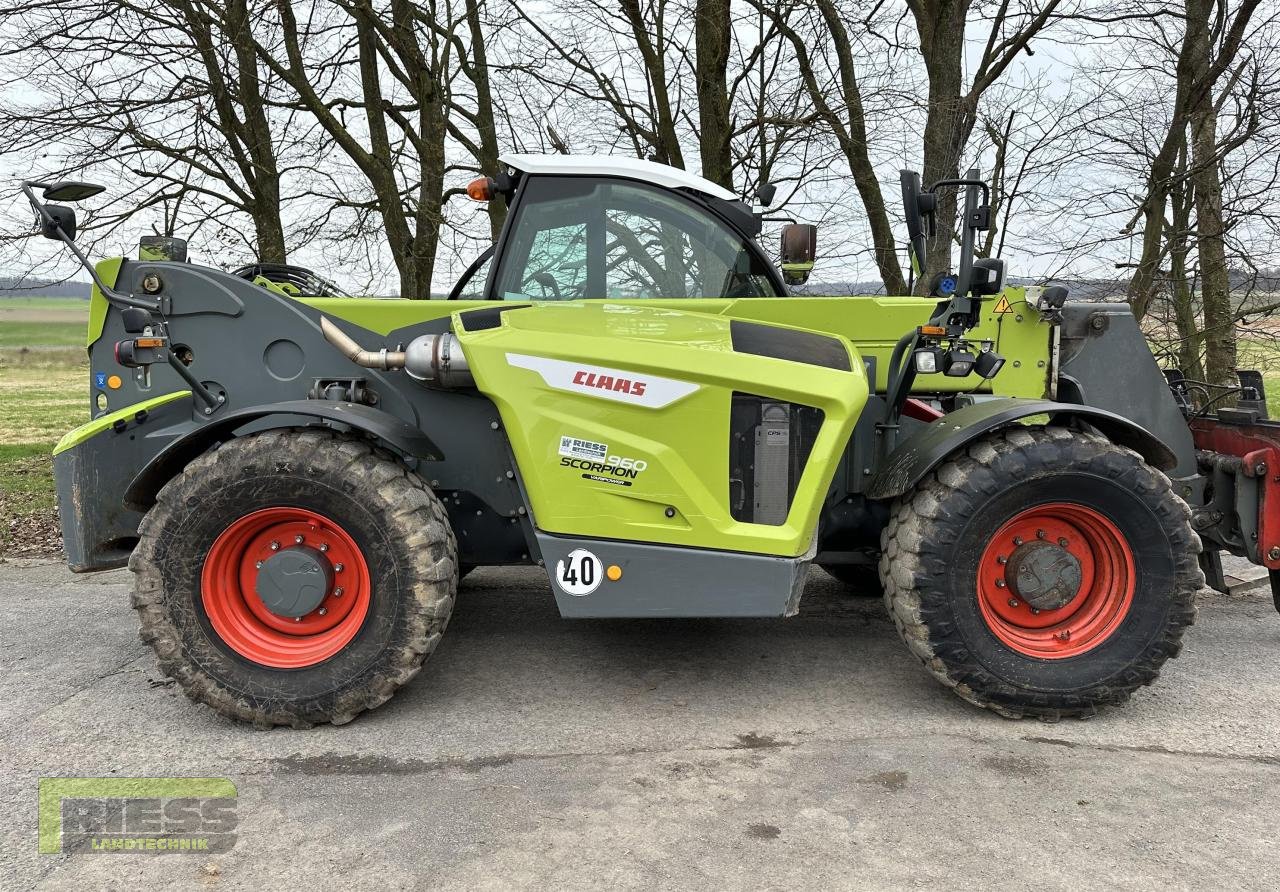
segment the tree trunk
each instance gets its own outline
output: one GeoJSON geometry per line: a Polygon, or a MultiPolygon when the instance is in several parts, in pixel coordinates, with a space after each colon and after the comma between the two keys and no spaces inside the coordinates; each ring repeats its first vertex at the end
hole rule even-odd
{"type": "MultiPolygon", "coordinates": [[[[969,0],[939,0],[922,8],[912,2],[929,86],[923,145],[923,184],[926,189],[938,180],[958,178],[962,153],[975,124],[976,102],[965,94],[963,73],[965,20],[969,7],[969,0]]],[[[917,293],[927,293],[929,279],[935,274],[951,268],[953,239],[957,207],[957,195],[955,189],[946,189],[939,194],[937,205],[937,235],[926,243],[925,273],[917,285],[917,293]]]]}
{"type": "MultiPolygon", "coordinates": [[[[1185,0],[1185,32],[1176,61],[1176,87],[1169,130],[1153,159],[1140,212],[1143,222],[1143,237],[1140,259],[1128,289],[1129,301],[1136,317],[1141,320],[1155,295],[1160,261],[1166,246],[1164,238],[1164,214],[1173,175],[1177,150],[1189,124],[1202,135],[1207,127],[1214,142],[1213,153],[1216,158],[1216,116],[1212,107],[1215,84],[1240,51],[1244,34],[1260,0],[1242,0],[1235,8],[1215,0],[1185,0]],[[1199,123],[1191,122],[1198,115],[1199,123]]],[[[1205,197],[1211,217],[1216,213],[1219,224],[1213,236],[1221,248],[1221,187],[1214,160],[1213,178],[1217,185],[1206,182],[1211,192],[1205,197]]],[[[1197,169],[1195,139],[1193,134],[1193,169],[1197,169]]],[[[1200,146],[1202,158],[1207,146],[1200,146]]],[[[1234,358],[1234,330],[1231,354],[1234,358]]],[[[1196,197],[1198,217],[1200,199],[1196,197]]]]}
{"type": "Polygon", "coordinates": [[[1179,366],[1185,376],[1198,380],[1204,380],[1205,373],[1201,359],[1202,334],[1199,327],[1190,274],[1187,266],[1192,198],[1184,183],[1186,159],[1184,146],[1180,154],[1179,172],[1170,195],[1173,211],[1169,236],[1169,246],[1172,300],[1179,343],[1178,348],[1179,366]]]}
{"type": "Polygon", "coordinates": [[[267,116],[261,85],[251,18],[246,0],[230,0],[225,7],[225,18],[220,21],[211,19],[197,3],[177,3],[172,8],[182,16],[206,72],[210,97],[218,125],[244,186],[234,190],[240,204],[254,224],[257,260],[282,264],[288,260],[280,207],[281,181],[276,155],[276,146],[267,116]],[[223,56],[217,51],[224,40],[230,44],[235,56],[235,68],[229,72],[224,71],[223,56]]]}
{"type": "Polygon", "coordinates": [[[645,19],[638,0],[621,0],[620,7],[631,27],[634,40],[643,60],[654,107],[654,133],[646,135],[652,147],[655,161],[684,169],[684,163],[667,84],[665,52],[665,0],[658,0],[655,26],[651,27],[645,19]]]}
{"type": "MultiPolygon", "coordinates": [[[[1236,382],[1236,334],[1230,296],[1230,279],[1225,250],[1222,187],[1218,165],[1217,115],[1211,87],[1198,92],[1190,114],[1191,148],[1190,180],[1194,193],[1196,216],[1196,236],[1199,260],[1204,326],[1206,380],[1213,384],[1231,385],[1236,382]]],[[[1187,0],[1188,38],[1197,78],[1204,79],[1211,62],[1212,47],[1207,27],[1194,27],[1202,22],[1206,25],[1215,7],[1215,0],[1187,0]]]]}
{"type": "Polygon", "coordinates": [[[244,118],[244,144],[252,165],[252,173],[246,176],[253,196],[253,215],[258,245],[258,259],[264,262],[284,263],[288,260],[280,208],[281,184],[273,138],[261,90],[257,58],[251,33],[252,21],[246,0],[230,0],[227,5],[228,18],[237,64],[238,101],[244,118]]]}
{"type": "Polygon", "coordinates": [[[733,191],[731,146],[732,130],[730,100],[727,87],[727,69],[731,46],[732,32],[730,13],[730,0],[696,0],[695,14],[696,86],[699,114],[699,146],[703,177],[733,191]]]}
{"type": "Polygon", "coordinates": [[[841,90],[837,97],[843,106],[843,117],[838,113],[818,80],[805,38],[792,28],[779,12],[764,4],[759,7],[771,18],[781,34],[791,42],[802,82],[815,108],[835,136],[845,157],[864,208],[871,231],[876,265],[887,294],[900,295],[906,293],[906,283],[898,258],[897,247],[877,176],[869,154],[864,108],[856,72],[856,61],[847,31],[832,0],[819,0],[818,7],[831,38],[836,54],[841,90]]]}
{"type": "MultiPolygon", "coordinates": [[[[492,176],[498,172],[500,149],[498,142],[484,30],[479,11],[484,0],[466,0],[466,16],[471,39],[471,65],[476,93],[475,124],[479,139],[479,156],[476,160],[485,175],[492,176]]],[[[486,203],[492,239],[496,242],[506,217],[507,209],[504,201],[492,200],[486,203]]]]}

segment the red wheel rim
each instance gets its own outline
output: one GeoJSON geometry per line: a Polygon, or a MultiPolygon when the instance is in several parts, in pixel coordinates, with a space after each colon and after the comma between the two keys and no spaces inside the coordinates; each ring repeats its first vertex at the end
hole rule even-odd
{"type": "Polygon", "coordinates": [[[367,616],[371,599],[370,575],[366,561],[352,537],[337,524],[315,512],[293,506],[263,509],[241,517],[219,535],[208,552],[201,574],[202,603],[208,619],[219,638],[237,654],[253,662],[273,668],[292,669],[316,665],[336,655],[355,637],[367,616]],[[258,566],[280,550],[305,544],[321,551],[334,570],[334,582],[317,608],[297,619],[273,614],[258,596],[255,588],[258,566]]]}
{"type": "Polygon", "coordinates": [[[1003,644],[1024,655],[1046,659],[1065,659],[1087,652],[1105,642],[1123,622],[1132,605],[1136,581],[1134,557],[1126,539],[1114,523],[1094,509],[1074,503],[1056,502],[1025,509],[1003,525],[991,538],[981,554],[977,578],[979,608],[989,629],[1003,644]],[[1006,579],[1006,565],[1017,547],[1039,541],[1051,543],[1068,552],[1080,564],[1080,586],[1069,602],[1055,609],[1035,609],[1016,593],[1016,581],[1006,579]]]}

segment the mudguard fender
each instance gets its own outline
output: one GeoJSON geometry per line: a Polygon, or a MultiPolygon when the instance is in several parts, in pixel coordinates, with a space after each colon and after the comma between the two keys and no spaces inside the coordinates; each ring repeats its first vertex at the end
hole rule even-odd
{"type": "Polygon", "coordinates": [[[1036,415],[1048,415],[1051,426],[1070,426],[1083,423],[1096,429],[1111,441],[1135,450],[1151,465],[1166,472],[1177,466],[1176,456],[1167,445],[1145,428],[1115,413],[1092,407],[1046,400],[1012,399],[994,399],[971,405],[944,416],[899,444],[873,479],[866,495],[873,499],[890,499],[902,495],[951,454],[991,431],[1036,415]]]}
{"type": "Polygon", "coordinates": [[[444,459],[443,453],[422,430],[398,417],[363,404],[324,400],[297,400],[243,408],[216,418],[169,444],[136,475],[124,493],[125,505],[143,512],[151,507],[159,490],[187,464],[215,445],[234,437],[237,430],[253,422],[253,432],[318,423],[328,426],[339,425],[361,431],[407,458],[436,461],[444,459]]]}

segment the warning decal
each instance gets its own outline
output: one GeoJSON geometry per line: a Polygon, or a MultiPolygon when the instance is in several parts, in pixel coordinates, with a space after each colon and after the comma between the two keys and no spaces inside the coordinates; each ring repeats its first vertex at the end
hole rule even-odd
{"type": "Polygon", "coordinates": [[[1003,295],[1002,294],[994,309],[995,314],[1008,314],[1014,312],[1007,296],[1003,295]]]}

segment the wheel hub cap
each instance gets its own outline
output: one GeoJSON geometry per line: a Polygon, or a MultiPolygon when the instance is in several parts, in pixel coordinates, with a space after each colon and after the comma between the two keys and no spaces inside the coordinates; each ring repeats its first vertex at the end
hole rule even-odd
{"type": "Polygon", "coordinates": [[[1045,542],[1036,541],[1018,546],[1009,557],[1006,567],[1006,578],[1011,592],[1037,610],[1055,610],[1065,607],[1076,597],[1081,588],[1082,574],[1080,560],[1063,547],[1045,542]]]}
{"type": "Polygon", "coordinates": [[[211,545],[201,572],[201,603],[214,636],[237,655],[258,664],[276,669],[296,669],[315,665],[336,656],[356,637],[370,611],[373,596],[369,566],[352,535],[331,519],[305,508],[280,506],[253,511],[232,522],[211,545]]]}
{"type": "Polygon", "coordinates": [[[276,553],[265,561],[258,570],[255,585],[255,591],[268,610],[277,615],[292,618],[304,616],[319,607],[333,587],[335,576],[333,566],[319,550],[306,546],[296,546],[276,553]]]}
{"type": "Polygon", "coordinates": [[[989,631],[1005,646],[1023,655],[1043,659],[1065,659],[1077,656],[1105,643],[1127,619],[1135,594],[1138,576],[1134,554],[1124,534],[1111,519],[1098,510],[1082,504],[1061,501],[1032,506],[1013,515],[991,535],[979,556],[976,581],[978,607],[989,631]]]}

